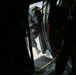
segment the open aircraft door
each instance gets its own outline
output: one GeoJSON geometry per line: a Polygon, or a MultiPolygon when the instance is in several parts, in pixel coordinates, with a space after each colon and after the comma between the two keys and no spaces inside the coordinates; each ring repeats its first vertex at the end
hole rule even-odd
{"type": "MultiPolygon", "coordinates": [[[[43,17],[41,18],[43,18],[42,21],[42,33],[43,37],[41,35],[41,39],[40,37],[39,40],[41,48],[41,53],[43,54],[39,54],[41,55],[36,59],[34,59],[35,58],[35,54],[37,56],[36,54],[38,54],[34,52],[36,51],[32,49],[32,51],[28,49],[29,50],[29,54],[32,54],[30,55],[34,54],[33,55],[32,57],[34,60],[34,63],[35,70],[37,74],[46,75],[47,73],[47,75],[52,71],[54,70],[55,65],[52,66],[52,65],[55,60],[55,56],[50,46],[49,41],[47,37],[46,30],[47,26],[46,28],[47,24],[46,26],[48,19],[48,15],[46,14],[49,14],[50,3],[47,1],[42,1],[42,8],[40,9],[42,12],[43,17]],[[52,57],[48,57],[46,53],[46,49],[42,47],[44,46],[42,42],[43,38],[44,40],[45,44],[46,45],[48,50],[49,50],[49,52],[52,57]],[[49,66],[49,70],[47,72],[47,70],[49,66]],[[45,10],[48,8],[48,11],[45,10]],[[52,68],[53,68],[53,69],[52,70],[52,68]],[[50,72],[50,70],[51,70],[51,71],[50,72]]],[[[30,38],[27,39],[29,40],[26,39],[26,43],[27,42],[29,41],[27,40],[32,41],[28,39],[30,38]]],[[[29,32],[28,30],[27,32],[29,32]]],[[[28,33],[27,36],[28,37],[28,33]]]]}

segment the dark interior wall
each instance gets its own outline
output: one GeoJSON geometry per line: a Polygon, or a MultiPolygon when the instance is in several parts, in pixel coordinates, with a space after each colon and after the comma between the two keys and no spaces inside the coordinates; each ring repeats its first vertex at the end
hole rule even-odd
{"type": "Polygon", "coordinates": [[[23,0],[10,0],[4,1],[6,0],[0,0],[0,14],[1,12],[0,17],[0,38],[1,36],[0,43],[1,43],[0,45],[1,61],[0,59],[1,65],[0,63],[1,67],[1,74],[5,75],[4,74],[4,73],[12,75],[16,75],[14,74],[19,75],[19,74],[22,75],[28,75],[32,74],[30,73],[31,67],[33,71],[33,67],[31,59],[29,57],[25,42],[25,30],[23,30],[27,28],[23,28],[22,25],[22,21],[25,21],[25,25],[28,25],[28,13],[29,1],[23,0]]]}

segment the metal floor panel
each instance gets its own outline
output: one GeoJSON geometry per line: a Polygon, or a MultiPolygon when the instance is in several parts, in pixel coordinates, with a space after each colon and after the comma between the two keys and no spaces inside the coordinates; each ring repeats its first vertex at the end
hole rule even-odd
{"type": "Polygon", "coordinates": [[[39,57],[41,58],[36,59],[34,63],[35,65],[36,70],[38,70],[50,62],[51,62],[52,59],[48,57],[44,56],[39,57]]]}
{"type": "MultiPolygon", "coordinates": [[[[54,62],[45,67],[44,69],[39,72],[33,75],[55,75],[55,68],[56,62],[54,60],[54,62]]],[[[67,65],[63,74],[64,75],[69,75],[69,73],[73,70],[71,69],[72,67],[70,63],[70,61],[68,61],[67,65]]],[[[47,58],[45,57],[44,57],[45,59],[47,58]]]]}

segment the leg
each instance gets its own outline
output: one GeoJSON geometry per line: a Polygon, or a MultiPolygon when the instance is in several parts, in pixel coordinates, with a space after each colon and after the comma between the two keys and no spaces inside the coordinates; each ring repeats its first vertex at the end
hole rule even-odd
{"type": "Polygon", "coordinates": [[[36,41],[34,40],[30,41],[32,42],[32,47],[34,47],[38,55],[41,51],[38,49],[36,41]]]}
{"type": "Polygon", "coordinates": [[[62,50],[58,56],[56,61],[56,65],[55,69],[56,67],[55,74],[56,75],[62,75],[65,69],[67,62],[69,58],[69,54],[68,50],[67,45],[64,45],[63,49],[62,50]]]}
{"type": "Polygon", "coordinates": [[[72,68],[73,66],[72,71],[70,75],[76,75],[76,46],[73,45],[72,49],[71,54],[72,66],[72,68]]]}
{"type": "Polygon", "coordinates": [[[41,32],[39,34],[39,39],[41,47],[42,53],[44,54],[46,52],[47,48],[44,38],[42,31],[40,29],[41,32]]]}
{"type": "Polygon", "coordinates": [[[65,38],[64,43],[64,44],[63,48],[59,54],[56,61],[56,71],[55,69],[56,73],[55,75],[62,75],[66,67],[67,63],[67,62],[69,59],[70,53],[72,49],[71,48],[71,40],[70,42],[71,38],[69,34],[67,34],[63,37],[65,38]]]}
{"type": "Polygon", "coordinates": [[[56,75],[62,75],[63,71],[64,72],[67,62],[69,58],[69,54],[68,56],[65,52],[63,53],[61,52],[56,61],[56,65],[55,69],[56,67],[55,73],[56,71],[56,75]]]}

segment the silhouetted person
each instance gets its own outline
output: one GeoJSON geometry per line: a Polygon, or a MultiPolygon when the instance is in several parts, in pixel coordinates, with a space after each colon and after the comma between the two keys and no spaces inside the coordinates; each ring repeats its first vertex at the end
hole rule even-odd
{"type": "Polygon", "coordinates": [[[63,34],[64,38],[64,44],[62,49],[57,58],[56,62],[56,66],[55,75],[62,75],[65,69],[68,59],[69,61],[69,56],[72,62],[71,62],[73,69],[72,67],[72,71],[70,75],[76,75],[76,0],[50,0],[52,1],[51,4],[51,9],[52,7],[51,14],[52,14],[51,17],[53,17],[58,23],[62,28],[63,26],[64,36],[63,34]]]}
{"type": "Polygon", "coordinates": [[[42,18],[41,20],[42,17],[41,12],[39,7],[35,6],[33,8],[32,6],[29,10],[29,20],[30,32],[31,36],[30,34],[31,38],[32,47],[34,47],[38,55],[41,51],[38,49],[37,44],[37,43],[35,39],[39,36],[41,29],[41,24],[42,18]]]}

